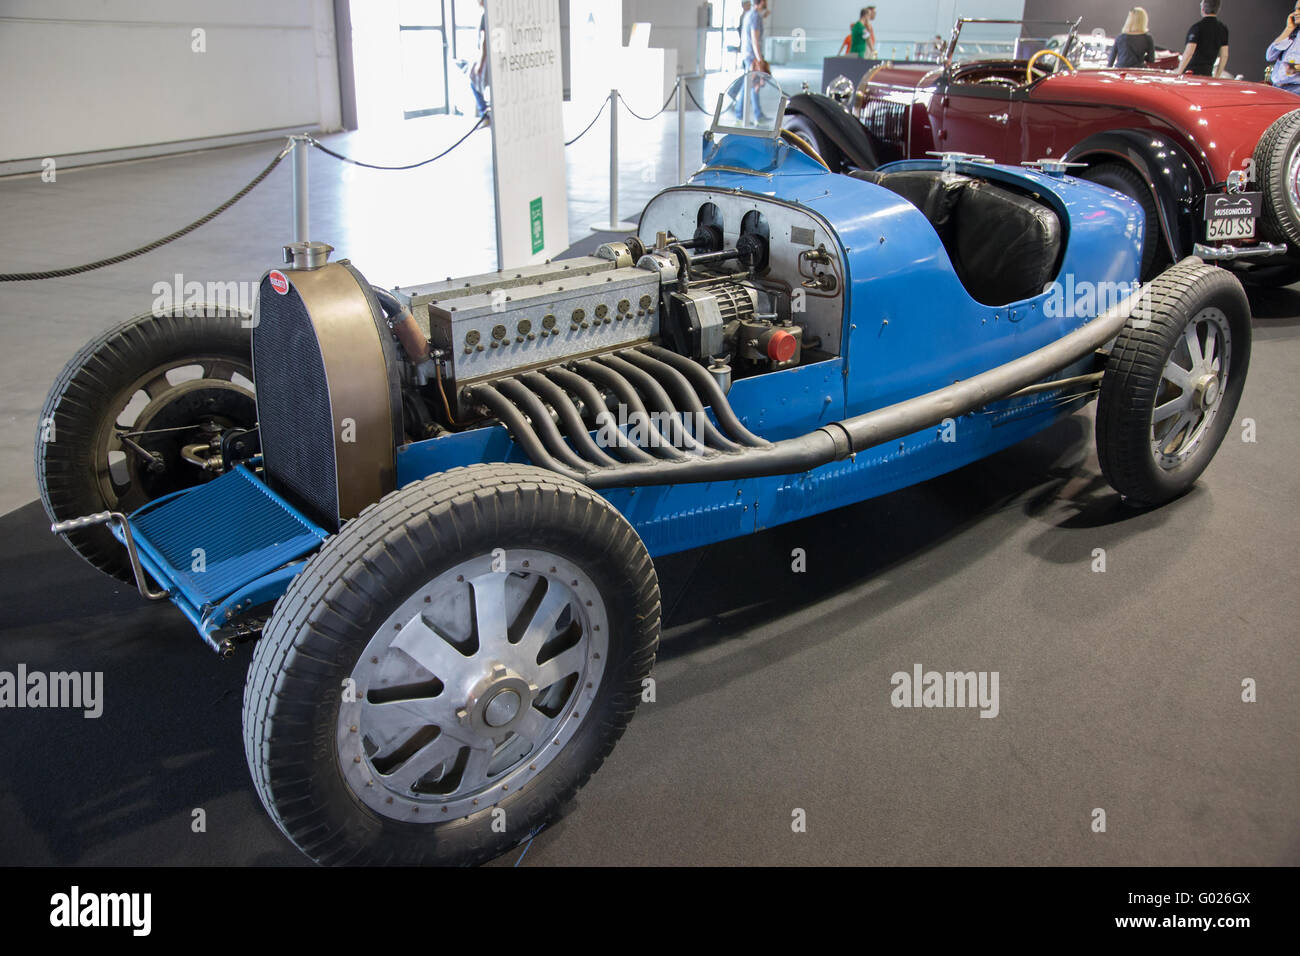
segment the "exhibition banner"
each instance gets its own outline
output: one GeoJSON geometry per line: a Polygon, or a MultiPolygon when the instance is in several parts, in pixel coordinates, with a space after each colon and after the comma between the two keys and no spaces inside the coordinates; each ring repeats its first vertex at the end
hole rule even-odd
{"type": "Polygon", "coordinates": [[[566,178],[562,105],[563,92],[559,0],[486,0],[497,237],[498,268],[541,262],[554,256],[569,246],[566,178]]]}

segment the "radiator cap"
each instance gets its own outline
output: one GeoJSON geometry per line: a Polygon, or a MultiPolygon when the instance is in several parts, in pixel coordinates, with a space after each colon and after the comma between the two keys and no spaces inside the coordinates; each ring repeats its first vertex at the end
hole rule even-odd
{"type": "Polygon", "coordinates": [[[307,241],[297,241],[283,246],[283,261],[297,270],[312,270],[317,269],[325,265],[334,247],[323,242],[307,241]]]}

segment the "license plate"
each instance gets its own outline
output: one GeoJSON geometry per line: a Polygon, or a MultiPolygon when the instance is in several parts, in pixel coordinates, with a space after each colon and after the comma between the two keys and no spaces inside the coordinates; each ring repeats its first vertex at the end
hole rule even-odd
{"type": "Polygon", "coordinates": [[[1262,208],[1262,193],[1249,193],[1214,194],[1205,196],[1204,215],[1206,226],[1206,239],[1210,241],[1221,240],[1247,239],[1255,236],[1256,220],[1262,208]]]}
{"type": "Polygon", "coordinates": [[[1255,236],[1255,228],[1256,220],[1252,218],[1239,217],[1230,219],[1211,220],[1207,222],[1206,239],[1211,241],[1216,240],[1226,240],[1252,238],[1255,236]]]}

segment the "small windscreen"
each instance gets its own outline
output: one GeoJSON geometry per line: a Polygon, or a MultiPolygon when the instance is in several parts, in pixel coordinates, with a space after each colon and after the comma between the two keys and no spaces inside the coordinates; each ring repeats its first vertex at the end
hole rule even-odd
{"type": "Polygon", "coordinates": [[[1024,59],[1041,49],[1059,49],[1064,46],[1075,47],[1076,41],[1074,35],[1078,23],[1069,21],[1001,20],[964,19],[957,22],[956,43],[952,50],[953,64],[960,64],[983,60],[1001,60],[1024,59]]]}
{"type": "Polygon", "coordinates": [[[728,88],[720,94],[715,106],[712,128],[715,132],[736,133],[774,138],[778,135],[788,95],[770,74],[749,72],[735,78],[728,88]]]}

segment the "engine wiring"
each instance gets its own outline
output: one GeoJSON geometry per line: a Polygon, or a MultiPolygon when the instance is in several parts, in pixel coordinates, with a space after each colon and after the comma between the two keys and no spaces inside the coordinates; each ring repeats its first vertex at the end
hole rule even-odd
{"type": "Polygon", "coordinates": [[[443,380],[442,361],[441,356],[435,356],[434,362],[435,372],[435,378],[438,390],[448,421],[451,426],[458,426],[458,423],[451,411],[443,380]]]}

